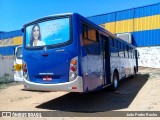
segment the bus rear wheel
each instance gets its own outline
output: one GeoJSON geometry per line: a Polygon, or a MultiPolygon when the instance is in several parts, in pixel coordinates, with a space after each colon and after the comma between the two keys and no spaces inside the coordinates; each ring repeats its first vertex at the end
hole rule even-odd
{"type": "Polygon", "coordinates": [[[133,75],[130,77],[134,78],[137,72],[136,69],[136,67],[134,67],[133,71],[133,75]]]}
{"type": "Polygon", "coordinates": [[[113,80],[111,86],[112,91],[113,90],[117,90],[117,89],[119,85],[119,80],[118,73],[116,72],[114,72],[113,76],[113,80]]]}

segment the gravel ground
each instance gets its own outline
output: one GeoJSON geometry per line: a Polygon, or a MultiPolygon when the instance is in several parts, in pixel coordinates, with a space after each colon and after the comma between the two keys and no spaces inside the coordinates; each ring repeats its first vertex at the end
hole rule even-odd
{"type": "MultiPolygon", "coordinates": [[[[121,118],[115,117],[100,117],[105,116],[111,111],[160,111],[160,69],[144,68],[140,67],[137,75],[133,78],[129,78],[121,82],[118,90],[113,92],[108,89],[105,89],[100,91],[84,94],[75,93],[59,92],[41,92],[25,91],[22,84],[15,84],[7,86],[9,87],[4,87],[0,89],[0,111],[55,111],[55,116],[59,116],[55,118],[48,117],[50,118],[33,118],[40,120],[48,119],[67,120],[69,119],[74,120],[79,120],[93,119],[91,120],[99,119],[120,120],[118,119],[128,120],[132,120],[137,119],[135,120],[145,119],[143,120],[149,119],[147,120],[153,119],[152,117],[119,117],[121,118]]],[[[159,120],[160,118],[154,117],[154,119],[159,120]]],[[[29,120],[31,118],[22,118],[29,120]]],[[[21,118],[15,118],[18,119],[23,119],[21,118]]],[[[1,119],[6,119],[5,117],[1,119]]]]}

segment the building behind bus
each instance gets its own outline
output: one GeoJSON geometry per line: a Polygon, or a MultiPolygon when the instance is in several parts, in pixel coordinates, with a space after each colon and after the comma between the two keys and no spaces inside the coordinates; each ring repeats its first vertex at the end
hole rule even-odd
{"type": "MultiPolygon", "coordinates": [[[[160,55],[159,57],[160,51],[160,3],[146,6],[144,6],[130,9],[109,13],[93,16],[87,17],[88,19],[97,24],[103,27],[114,34],[115,34],[125,39],[126,38],[128,37],[129,42],[130,42],[135,46],[136,46],[139,53],[138,58],[138,64],[139,66],[156,68],[160,68],[160,55]]],[[[9,76],[9,80],[13,77],[13,65],[14,53],[15,47],[16,47],[22,44],[23,34],[21,30],[15,30],[17,31],[6,32],[0,31],[0,68],[1,74],[0,72],[0,77],[9,76]]]]}

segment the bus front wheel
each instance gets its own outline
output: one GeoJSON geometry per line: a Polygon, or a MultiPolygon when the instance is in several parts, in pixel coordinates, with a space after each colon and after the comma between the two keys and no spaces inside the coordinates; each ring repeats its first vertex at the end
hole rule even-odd
{"type": "Polygon", "coordinates": [[[113,90],[117,90],[117,89],[119,85],[119,80],[118,73],[116,72],[114,72],[113,76],[113,80],[111,86],[112,91],[113,90]]]}

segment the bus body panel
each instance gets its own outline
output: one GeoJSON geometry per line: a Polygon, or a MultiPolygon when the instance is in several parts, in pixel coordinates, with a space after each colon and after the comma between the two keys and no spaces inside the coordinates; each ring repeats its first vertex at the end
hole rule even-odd
{"type": "Polygon", "coordinates": [[[29,77],[29,78],[31,82],[51,84],[66,82],[68,82],[69,72],[69,68],[71,59],[75,56],[75,53],[73,52],[69,52],[68,53],[67,48],[59,48],[61,49],[51,50],[47,50],[45,54],[48,54],[48,56],[43,56],[44,52],[43,50],[35,51],[37,52],[32,52],[27,54],[24,59],[27,64],[28,72],[30,76],[29,77]],[[51,81],[43,80],[43,76],[44,78],[46,76],[51,76],[52,78],[52,80],[51,81]],[[36,62],[31,62],[34,61],[36,62]]]}
{"type": "Polygon", "coordinates": [[[103,59],[102,48],[101,46],[102,40],[99,40],[99,42],[94,42],[87,44],[84,43],[83,35],[83,31],[82,26],[85,24],[91,26],[94,24],[92,23],[86,19],[85,19],[82,17],[81,16],[79,20],[80,26],[81,26],[79,30],[80,30],[80,40],[81,62],[81,66],[83,81],[84,92],[88,92],[98,90],[103,88],[104,84],[104,79],[103,75],[104,71],[103,66],[103,59]]]}
{"type": "Polygon", "coordinates": [[[100,88],[98,87],[102,87],[103,83],[103,67],[102,60],[100,54],[99,56],[97,55],[98,56],[92,55],[86,55],[88,56],[84,56],[82,59],[83,76],[84,83],[84,87],[86,92],[89,91],[95,90],[100,88]],[[99,64],[95,64],[95,60],[97,63],[99,64]]]}
{"type": "Polygon", "coordinates": [[[119,80],[121,80],[130,76],[134,74],[134,67],[136,67],[136,64],[135,59],[131,59],[129,60],[126,58],[111,57],[111,78],[113,78],[113,72],[114,74],[115,70],[118,70],[119,78],[119,80]]]}
{"type": "Polygon", "coordinates": [[[24,83],[25,89],[29,90],[33,90],[46,91],[61,91],[76,92],[83,92],[83,84],[82,77],[78,76],[74,81],[62,83],[52,84],[46,84],[31,82],[27,80],[24,78],[24,83]]]}

